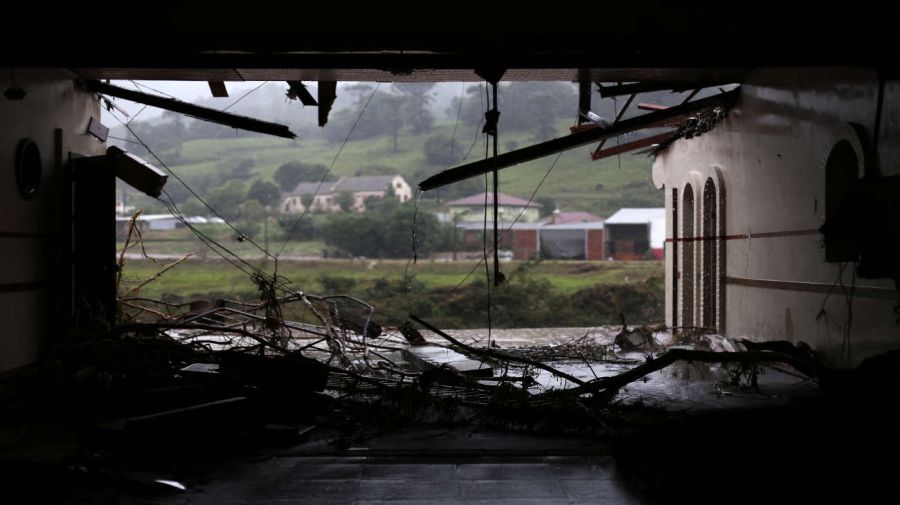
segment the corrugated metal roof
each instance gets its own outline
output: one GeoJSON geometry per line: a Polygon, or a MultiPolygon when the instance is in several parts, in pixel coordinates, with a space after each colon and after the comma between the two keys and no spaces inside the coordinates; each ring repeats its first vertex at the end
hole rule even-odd
{"type": "Polygon", "coordinates": [[[385,176],[363,176],[341,177],[334,186],[333,191],[359,192],[362,191],[382,191],[386,189],[398,175],[389,175],[385,176]]]}
{"type": "Polygon", "coordinates": [[[324,183],[312,182],[303,182],[298,184],[293,191],[287,194],[290,196],[317,195],[327,194],[331,193],[336,181],[325,181],[324,183]]]}
{"type": "Polygon", "coordinates": [[[558,224],[548,224],[541,227],[541,230],[576,230],[599,229],[604,229],[605,223],[602,221],[594,221],[592,222],[582,222],[558,224]]]}
{"type": "Polygon", "coordinates": [[[595,222],[601,222],[606,219],[584,211],[572,211],[570,212],[558,212],[541,220],[548,224],[561,224],[595,222]]]}
{"type": "MultiPolygon", "coordinates": [[[[493,204],[493,193],[487,193],[487,200],[484,192],[479,194],[473,195],[452,201],[445,204],[448,206],[471,206],[484,205],[486,200],[489,205],[493,204]]],[[[499,205],[510,206],[527,206],[537,208],[544,207],[540,204],[535,202],[530,203],[526,200],[501,193],[498,193],[499,205]]]]}
{"type": "Polygon", "coordinates": [[[651,248],[659,249],[664,247],[666,230],[666,215],[665,208],[622,208],[605,221],[606,225],[614,226],[618,224],[649,224],[650,232],[649,242],[651,248]]]}
{"type": "Polygon", "coordinates": [[[665,208],[622,208],[605,220],[607,225],[618,224],[634,224],[647,223],[657,219],[665,219],[665,208]]]}
{"type": "MultiPolygon", "coordinates": [[[[508,229],[517,230],[530,230],[541,229],[542,225],[539,223],[518,223],[512,224],[501,221],[499,228],[503,231],[508,229]]],[[[457,223],[456,227],[460,229],[471,230],[475,229],[480,231],[484,226],[484,221],[465,221],[457,223]]],[[[493,222],[489,220],[487,223],[488,230],[492,230],[493,226],[493,222]]]]}

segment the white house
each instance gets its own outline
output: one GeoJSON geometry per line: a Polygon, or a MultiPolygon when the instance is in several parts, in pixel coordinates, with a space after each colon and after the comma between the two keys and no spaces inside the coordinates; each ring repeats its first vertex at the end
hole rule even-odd
{"type": "MultiPolygon", "coordinates": [[[[493,222],[493,193],[480,193],[446,203],[450,220],[462,221],[483,222],[485,215],[485,206],[487,201],[488,222],[493,222]]],[[[539,221],[541,204],[505,194],[498,193],[498,207],[499,222],[513,222],[518,218],[518,223],[530,223],[539,221]]]]}
{"type": "Polygon", "coordinates": [[[412,188],[399,174],[391,176],[368,176],[342,177],[336,181],[326,181],[322,183],[312,182],[301,183],[292,191],[284,195],[281,208],[283,213],[297,213],[305,211],[304,200],[310,199],[311,210],[319,212],[337,212],[341,211],[340,199],[342,194],[351,194],[351,209],[360,212],[365,211],[365,201],[371,198],[382,198],[392,193],[396,199],[402,203],[410,201],[412,197],[412,188]]]}

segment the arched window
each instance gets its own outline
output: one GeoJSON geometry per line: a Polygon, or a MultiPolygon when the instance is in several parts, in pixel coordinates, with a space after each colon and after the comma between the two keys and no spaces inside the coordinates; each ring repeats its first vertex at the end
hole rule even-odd
{"type": "Polygon", "coordinates": [[[718,208],[715,183],[712,178],[708,178],[703,188],[702,219],[702,231],[703,235],[701,252],[702,260],[701,280],[702,292],[701,312],[702,316],[702,324],[703,328],[717,329],[717,294],[719,281],[717,269],[718,243],[717,220],[718,208]]]}
{"type": "Polygon", "coordinates": [[[682,308],[681,323],[683,327],[689,328],[695,325],[694,318],[694,214],[694,197],[691,185],[687,183],[683,192],[683,205],[681,210],[682,218],[682,231],[681,235],[683,240],[681,272],[682,300],[682,308]]]}
{"type": "MultiPolygon", "coordinates": [[[[825,200],[825,208],[826,220],[832,217],[839,211],[851,188],[858,178],[859,170],[859,160],[850,141],[842,140],[835,145],[826,161],[825,200]]],[[[838,237],[827,237],[825,241],[825,256],[827,262],[839,262],[856,261],[859,253],[856,244],[849,240],[838,237]]]]}

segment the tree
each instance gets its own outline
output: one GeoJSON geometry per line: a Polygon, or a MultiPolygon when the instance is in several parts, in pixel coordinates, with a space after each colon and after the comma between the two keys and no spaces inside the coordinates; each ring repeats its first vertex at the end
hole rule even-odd
{"type": "Polygon", "coordinates": [[[278,203],[280,199],[281,193],[277,185],[269,181],[258,179],[251,186],[247,194],[247,198],[258,201],[263,207],[270,207],[278,203]]]}
{"type": "Polygon", "coordinates": [[[350,211],[353,206],[354,200],[353,194],[345,191],[346,192],[338,192],[336,199],[339,206],[342,211],[346,212],[350,211]]]}
{"type": "Polygon", "coordinates": [[[322,236],[327,245],[341,249],[354,256],[398,258],[409,257],[412,251],[412,236],[411,232],[414,216],[416,221],[416,255],[425,256],[434,251],[446,235],[442,225],[433,214],[420,212],[415,218],[415,205],[403,204],[382,212],[376,210],[363,213],[349,213],[329,216],[327,225],[321,228],[322,236]]]}
{"type": "Polygon", "coordinates": [[[311,193],[305,193],[300,196],[304,211],[310,208],[314,201],[315,196],[311,193]]]}
{"type": "Polygon", "coordinates": [[[314,240],[320,238],[320,230],[316,219],[311,216],[307,216],[301,220],[296,216],[285,215],[278,218],[277,223],[281,231],[281,239],[286,240],[288,239],[301,241],[314,240]]]}
{"type": "Polygon", "coordinates": [[[207,203],[221,215],[227,218],[232,219],[238,217],[240,213],[239,207],[245,198],[246,194],[246,184],[238,180],[230,180],[210,191],[206,198],[207,203]]]}
{"type": "Polygon", "coordinates": [[[199,202],[199,201],[192,197],[192,198],[179,205],[179,209],[183,215],[188,217],[195,216],[199,216],[204,215],[209,213],[208,209],[199,202]]]}
{"type": "Polygon", "coordinates": [[[421,83],[405,82],[403,83],[393,83],[393,89],[403,97],[398,103],[402,104],[403,121],[412,133],[417,134],[427,133],[431,131],[434,121],[429,106],[434,100],[434,96],[429,93],[434,87],[436,83],[421,83]]]}
{"type": "Polygon", "coordinates": [[[556,201],[552,197],[546,196],[539,196],[534,199],[534,202],[542,205],[542,207],[539,207],[541,217],[544,217],[553,214],[554,210],[556,209],[557,205],[556,201]]]}
{"type": "Polygon", "coordinates": [[[266,215],[266,212],[262,204],[256,200],[250,199],[240,204],[239,208],[241,219],[249,221],[258,221],[266,215]]]}
{"type": "Polygon", "coordinates": [[[458,161],[462,158],[463,154],[459,142],[445,135],[435,135],[428,138],[423,145],[423,150],[427,162],[432,165],[445,166],[458,161]]]}
{"type": "Polygon", "coordinates": [[[395,167],[384,165],[379,165],[364,165],[358,168],[355,173],[356,176],[365,176],[388,175],[393,175],[398,173],[398,171],[395,167]]]}
{"type": "Polygon", "coordinates": [[[227,163],[223,170],[226,175],[226,178],[231,179],[247,179],[253,177],[254,174],[253,169],[255,165],[255,161],[252,159],[246,158],[241,160],[231,161],[227,163]]]}
{"type": "Polygon", "coordinates": [[[301,162],[287,162],[278,167],[273,175],[273,179],[276,181],[283,191],[288,192],[292,191],[301,182],[318,182],[328,173],[328,169],[325,165],[317,164],[309,164],[301,162]]]}

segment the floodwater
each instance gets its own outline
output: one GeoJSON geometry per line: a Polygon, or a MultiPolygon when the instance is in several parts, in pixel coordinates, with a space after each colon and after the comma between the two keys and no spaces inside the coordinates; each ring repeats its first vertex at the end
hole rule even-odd
{"type": "MultiPolygon", "coordinates": [[[[626,404],[651,406],[673,411],[760,407],[786,404],[794,398],[816,394],[817,388],[815,384],[786,370],[762,365],[758,379],[759,389],[739,388],[730,384],[736,365],[677,362],[669,367],[651,374],[622,388],[616,397],[616,401],[626,404]]],[[[596,327],[495,329],[489,332],[491,340],[500,350],[522,347],[553,347],[576,341],[585,344],[610,345],[621,330],[621,326],[600,326],[596,327]]],[[[619,374],[644,362],[650,355],[641,352],[617,353],[615,363],[567,359],[544,360],[546,364],[584,381],[619,374]]],[[[533,394],[547,390],[571,388],[576,385],[544,370],[536,370],[529,372],[538,385],[528,388],[533,394]]],[[[459,340],[474,347],[487,347],[489,333],[487,329],[473,329],[457,330],[450,329],[445,332],[459,340]]],[[[674,344],[669,332],[656,332],[653,337],[661,349],[674,344]]],[[[382,338],[373,340],[397,344],[403,342],[403,338],[389,330],[382,338]]],[[[395,362],[404,360],[399,351],[382,351],[381,355],[395,362]]],[[[422,334],[431,342],[445,344],[445,340],[423,329],[422,334]]],[[[205,340],[214,340],[216,336],[204,335],[205,340]]],[[[308,339],[297,339],[298,344],[303,345],[308,339]]],[[[496,370],[494,375],[502,375],[502,371],[496,370]]],[[[240,344],[231,339],[230,345],[240,344]]]]}
{"type": "MultiPolygon", "coordinates": [[[[782,369],[762,366],[758,378],[759,390],[735,387],[729,383],[737,365],[678,362],[662,370],[652,373],[620,390],[616,400],[624,404],[653,406],[673,411],[763,407],[786,404],[794,398],[816,394],[817,386],[809,380],[782,369]]],[[[610,345],[621,330],[621,326],[601,326],[589,328],[528,328],[491,330],[491,338],[501,349],[534,346],[558,346],[575,340],[601,345],[610,345]]],[[[570,360],[548,361],[555,368],[584,381],[619,374],[642,363],[648,356],[641,352],[619,353],[616,358],[633,363],[586,362],[570,360]]],[[[539,385],[532,388],[534,392],[550,389],[571,388],[575,384],[542,370],[534,370],[534,378],[539,385]]],[[[486,345],[488,333],[486,329],[446,330],[448,334],[466,343],[486,345]]],[[[655,332],[653,336],[655,341],[662,346],[674,345],[670,332],[655,332]]],[[[423,332],[428,340],[443,341],[439,337],[423,332]]]]}

